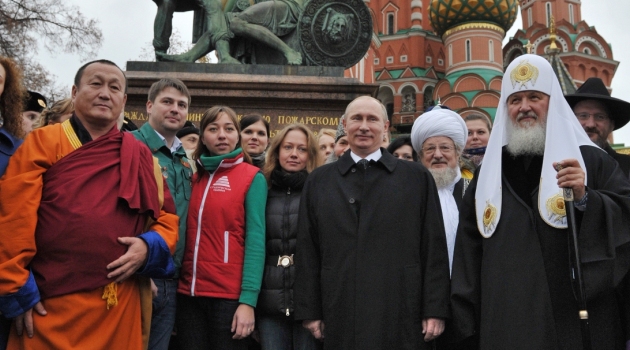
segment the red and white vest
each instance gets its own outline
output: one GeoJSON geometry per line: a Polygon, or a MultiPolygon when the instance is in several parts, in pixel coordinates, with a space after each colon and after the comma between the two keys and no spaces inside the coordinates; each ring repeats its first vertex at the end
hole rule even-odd
{"type": "Polygon", "coordinates": [[[215,172],[211,174],[205,173],[199,182],[194,176],[187,221],[186,242],[179,282],[178,292],[186,295],[234,299],[239,299],[241,291],[245,243],[245,198],[252,182],[259,168],[243,162],[242,153],[235,158],[223,160],[215,172]]]}

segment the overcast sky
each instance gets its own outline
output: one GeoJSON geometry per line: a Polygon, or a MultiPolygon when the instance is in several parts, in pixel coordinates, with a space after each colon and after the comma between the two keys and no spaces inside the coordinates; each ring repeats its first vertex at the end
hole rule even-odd
{"type": "MultiPolygon", "coordinates": [[[[103,42],[98,57],[111,60],[122,67],[130,60],[137,60],[141,54],[143,47],[150,47],[153,36],[153,22],[157,7],[152,0],[110,0],[106,1],[84,0],[63,0],[69,4],[75,4],[86,17],[99,19],[99,26],[103,34],[103,42]]],[[[612,45],[614,59],[620,62],[612,83],[614,97],[630,101],[630,45],[626,44],[627,37],[624,38],[624,32],[628,29],[621,26],[628,20],[627,13],[624,9],[627,5],[627,0],[582,0],[582,17],[590,26],[594,26],[599,34],[612,45]]],[[[72,82],[73,76],[82,63],[79,58],[72,55],[59,54],[54,56],[47,52],[41,51],[38,56],[42,64],[58,77],[58,82],[64,86],[68,86],[68,95],[72,82]]],[[[192,40],[192,12],[188,13],[176,13],[174,17],[174,27],[178,28],[183,39],[192,40]]],[[[630,123],[614,133],[615,142],[630,145],[630,123]]],[[[520,16],[507,35],[506,41],[519,28],[523,28],[520,16]]]]}

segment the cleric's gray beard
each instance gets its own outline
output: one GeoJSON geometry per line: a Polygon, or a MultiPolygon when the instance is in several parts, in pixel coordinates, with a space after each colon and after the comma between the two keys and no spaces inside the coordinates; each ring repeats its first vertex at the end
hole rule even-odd
{"type": "Polygon", "coordinates": [[[507,146],[507,149],[510,154],[514,156],[525,155],[543,155],[545,150],[546,128],[546,123],[538,123],[533,126],[522,127],[519,123],[507,122],[506,127],[507,131],[510,135],[507,146]]]}
{"type": "Polygon", "coordinates": [[[456,177],[459,170],[457,166],[453,168],[450,167],[434,169],[430,168],[429,169],[434,178],[437,188],[440,189],[445,188],[452,184],[456,177]]]}

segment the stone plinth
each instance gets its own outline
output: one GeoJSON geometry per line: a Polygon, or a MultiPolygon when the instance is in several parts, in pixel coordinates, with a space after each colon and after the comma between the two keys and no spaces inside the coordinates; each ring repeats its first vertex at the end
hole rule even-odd
{"type": "Polygon", "coordinates": [[[335,67],[284,66],[272,65],[241,65],[150,62],[128,62],[126,74],[128,81],[128,97],[125,112],[126,116],[139,126],[147,121],[146,106],[148,90],[152,83],[164,77],[178,78],[186,84],[191,94],[192,101],[189,110],[188,119],[198,125],[205,110],[215,105],[225,105],[234,109],[240,117],[248,113],[260,113],[271,123],[271,137],[288,124],[296,122],[306,124],[315,132],[324,127],[335,128],[348,103],[358,96],[365,95],[376,96],[378,84],[363,84],[356,79],[343,77],[343,68],[335,67]]]}

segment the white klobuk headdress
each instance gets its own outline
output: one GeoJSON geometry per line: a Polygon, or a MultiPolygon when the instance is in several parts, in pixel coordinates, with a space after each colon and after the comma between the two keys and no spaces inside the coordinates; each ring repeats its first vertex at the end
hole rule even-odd
{"type": "Polygon", "coordinates": [[[566,213],[561,189],[557,186],[556,171],[552,163],[571,158],[577,159],[586,174],[586,168],[578,146],[585,145],[594,146],[578,121],[564,97],[556,76],[547,60],[537,55],[526,54],[518,57],[508,66],[503,79],[500,99],[493,128],[480,171],[475,196],[477,226],[482,236],[488,238],[492,236],[501,218],[502,208],[502,147],[507,144],[510,137],[506,124],[512,122],[508,114],[507,99],[511,94],[522,91],[538,91],[550,96],[546,125],[546,137],[539,191],[538,204],[540,216],[549,225],[556,228],[567,228],[566,213]]]}

